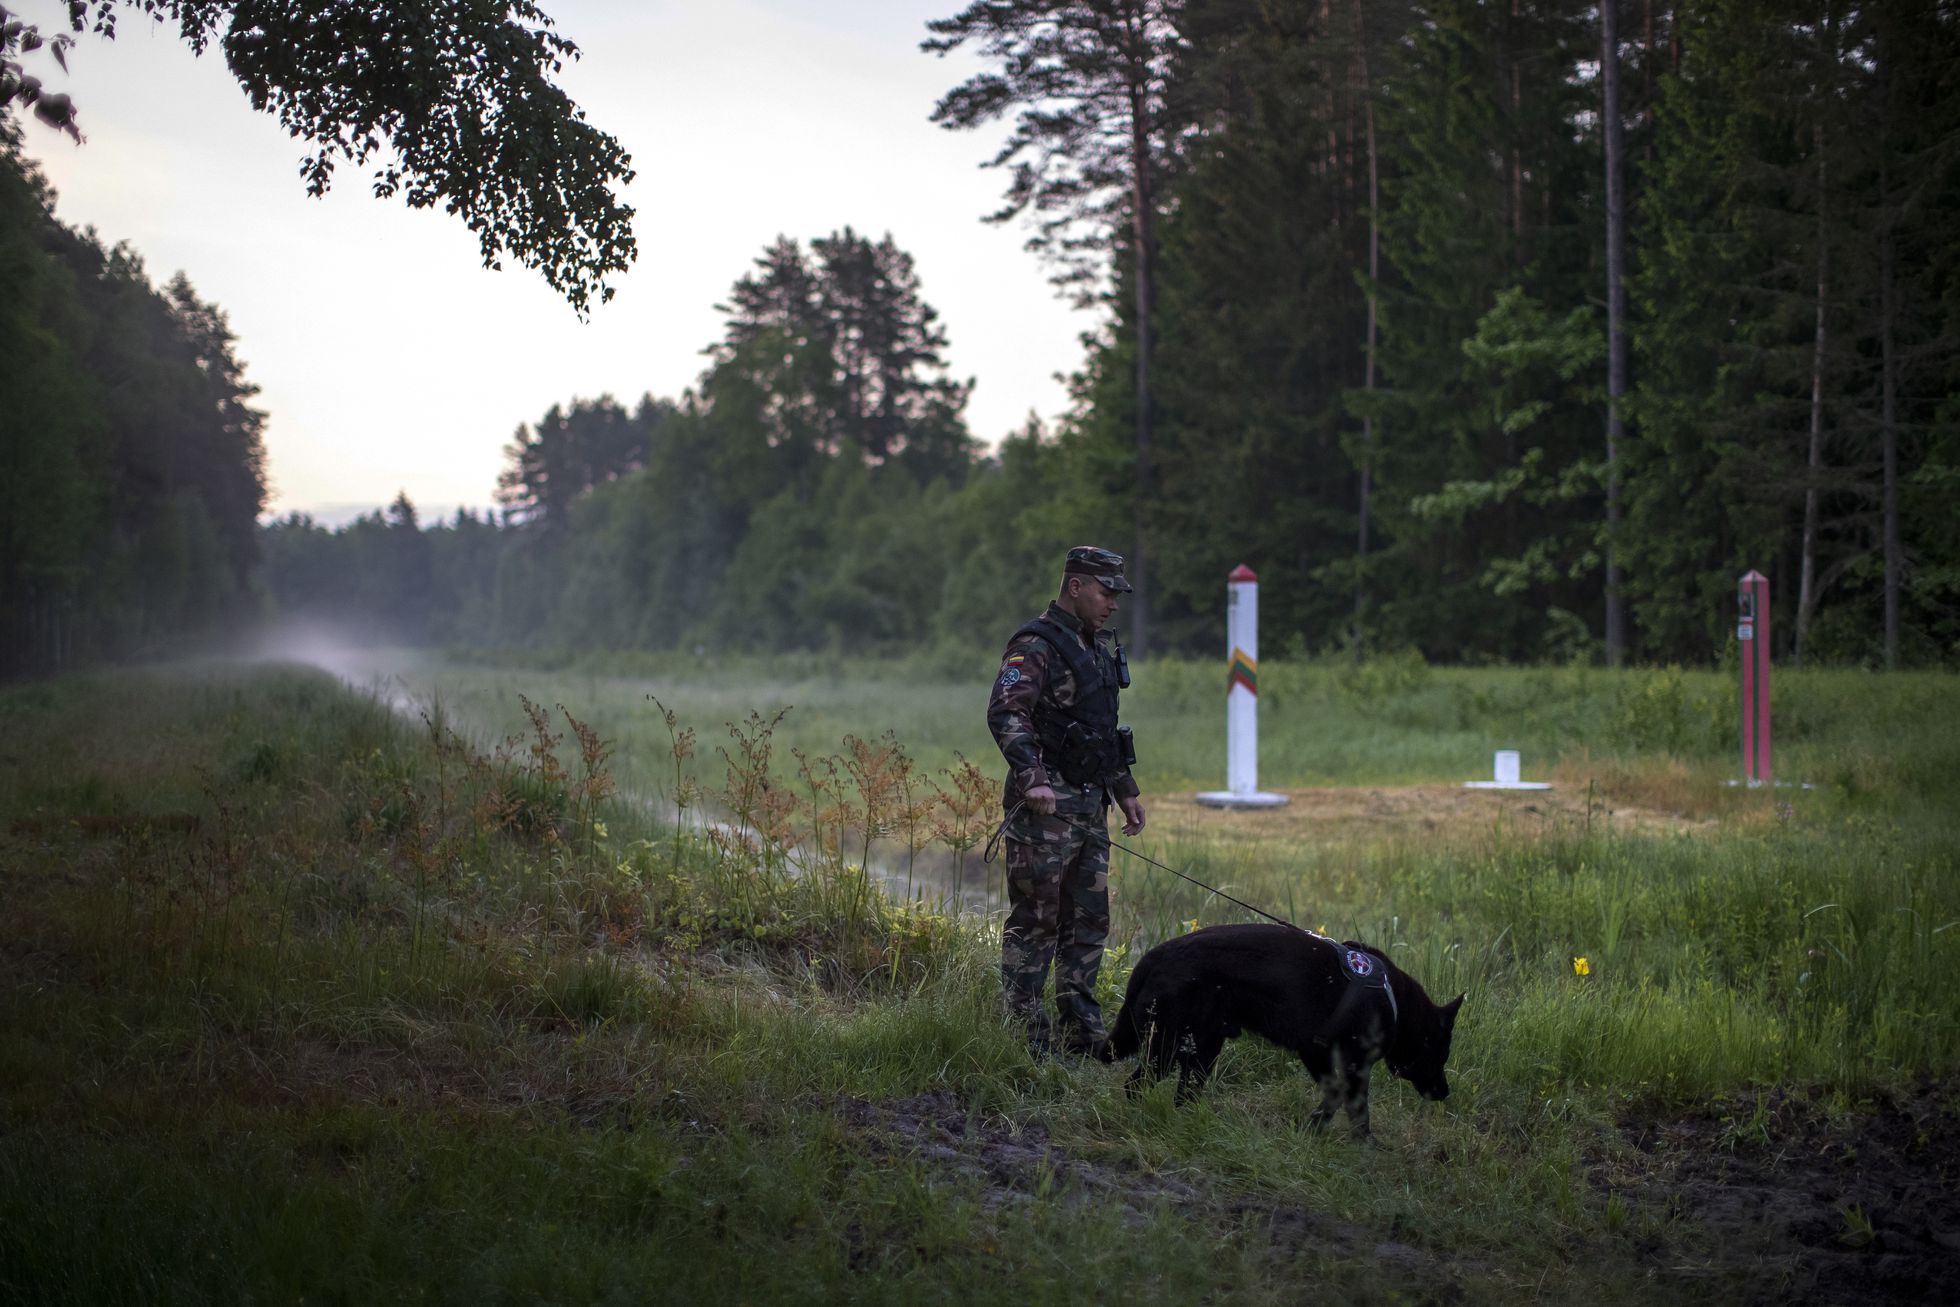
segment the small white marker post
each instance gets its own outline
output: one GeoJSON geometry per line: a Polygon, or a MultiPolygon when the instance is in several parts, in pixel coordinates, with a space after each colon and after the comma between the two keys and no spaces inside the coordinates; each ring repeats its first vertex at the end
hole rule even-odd
{"type": "Polygon", "coordinates": [[[1257,575],[1248,567],[1241,565],[1228,576],[1227,650],[1228,654],[1227,724],[1228,790],[1198,793],[1196,801],[1206,806],[1228,808],[1266,808],[1288,804],[1288,795],[1258,791],[1257,780],[1257,575]]]}
{"type": "Polygon", "coordinates": [[[1499,750],[1494,753],[1494,778],[1489,781],[1474,781],[1464,782],[1464,788],[1510,790],[1545,790],[1551,788],[1550,782],[1524,781],[1520,779],[1520,756],[1517,750],[1499,750]]]}

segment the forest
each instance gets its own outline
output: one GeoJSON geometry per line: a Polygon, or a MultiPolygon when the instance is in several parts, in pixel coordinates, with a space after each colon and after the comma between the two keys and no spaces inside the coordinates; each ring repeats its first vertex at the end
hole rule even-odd
{"type": "Polygon", "coordinates": [[[224,318],[181,274],[159,291],[134,251],[61,227],[15,128],[0,147],[0,448],[8,506],[0,553],[0,668],[18,673],[114,656],[280,617],[308,616],[403,640],[540,649],[820,650],[884,654],[993,645],[1044,596],[1067,545],[1093,540],[1130,554],[1139,592],[1122,618],[1134,653],[1208,653],[1220,638],[1225,573],[1244,562],[1261,575],[1267,652],[1299,656],[1411,651],[1435,662],[1720,663],[1732,641],[1736,578],[1752,567],[1772,578],[1777,656],[1825,665],[1950,666],[1960,657],[1960,535],[1950,524],[1960,467],[1960,122],[1960,10],[1943,1],[1437,0],[1006,0],[932,23],[923,53],[970,47],[991,67],[920,110],[955,132],[1009,119],[998,221],[1021,224],[1089,328],[1068,412],[1009,433],[969,431],[942,321],[908,254],[876,226],[784,235],[732,278],[705,371],[678,397],[570,396],[510,435],[492,512],[426,523],[407,499],[333,530],[300,514],[263,524],[263,422],[224,318]]]}
{"type": "Polygon", "coordinates": [[[48,190],[20,152],[21,130],[0,116],[0,458],[0,674],[40,671],[150,653],[190,635],[233,628],[263,608],[260,513],[265,501],[263,426],[223,311],[202,299],[182,272],[159,289],[136,250],[54,222],[48,190]]]}

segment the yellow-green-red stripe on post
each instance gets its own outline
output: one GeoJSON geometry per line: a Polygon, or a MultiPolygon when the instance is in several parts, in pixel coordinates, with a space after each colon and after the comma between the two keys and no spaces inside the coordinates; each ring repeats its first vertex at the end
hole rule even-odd
{"type": "Polygon", "coordinates": [[[1230,657],[1228,671],[1228,695],[1233,687],[1242,687],[1256,697],[1257,691],[1257,665],[1255,660],[1241,648],[1235,646],[1230,657]]]}

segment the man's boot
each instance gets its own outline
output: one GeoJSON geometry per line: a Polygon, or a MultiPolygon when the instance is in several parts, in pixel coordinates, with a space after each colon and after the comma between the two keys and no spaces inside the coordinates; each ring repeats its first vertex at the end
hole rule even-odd
{"type": "Polygon", "coordinates": [[[1055,1052],[1054,1032],[1038,988],[1032,991],[1015,976],[1004,976],[1003,1003],[1006,1018],[1023,1029],[1030,1054],[1039,1061],[1055,1052]]]}
{"type": "Polygon", "coordinates": [[[1055,1045],[1062,1052],[1091,1058],[1104,1062],[1115,1061],[1098,1005],[1086,995],[1057,995],[1060,1012],[1055,1045]]]}

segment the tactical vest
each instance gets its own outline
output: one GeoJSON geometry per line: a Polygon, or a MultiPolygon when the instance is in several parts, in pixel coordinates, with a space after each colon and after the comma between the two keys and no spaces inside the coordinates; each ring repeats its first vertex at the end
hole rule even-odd
{"type": "Polygon", "coordinates": [[[1072,785],[1106,784],[1121,771],[1124,764],[1117,734],[1119,686],[1105,672],[1095,649],[1085,647],[1077,638],[1043,614],[1018,628],[1009,643],[1031,633],[1041,638],[1067,663],[1076,687],[1076,702],[1066,707],[1053,703],[1046,693],[1037,700],[1031,715],[1045,764],[1059,772],[1063,780],[1072,785]]]}

